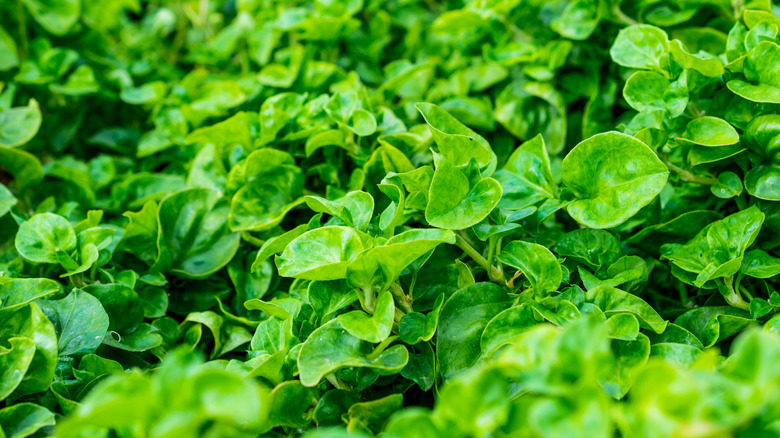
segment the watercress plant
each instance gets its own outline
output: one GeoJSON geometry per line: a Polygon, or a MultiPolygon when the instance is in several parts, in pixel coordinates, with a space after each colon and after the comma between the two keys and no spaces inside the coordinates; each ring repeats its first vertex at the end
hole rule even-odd
{"type": "Polygon", "coordinates": [[[780,9],[768,0],[672,2],[652,0],[405,0],[289,1],[263,0],[19,0],[0,3],[0,438],[55,437],[433,437],[747,437],[780,435],[780,293],[780,9]]]}

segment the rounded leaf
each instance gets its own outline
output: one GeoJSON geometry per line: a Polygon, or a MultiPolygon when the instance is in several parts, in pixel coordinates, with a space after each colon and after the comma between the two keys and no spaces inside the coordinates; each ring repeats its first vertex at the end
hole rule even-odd
{"type": "Polygon", "coordinates": [[[76,235],[72,226],[65,218],[53,213],[41,213],[35,215],[20,225],[15,240],[15,246],[20,255],[31,261],[39,263],[58,263],[57,253],[71,251],[76,247],[77,241],[76,235]]]}
{"type": "Polygon", "coordinates": [[[654,25],[636,24],[621,29],[610,50],[610,54],[614,62],[625,67],[641,69],[662,69],[662,61],[669,50],[669,44],[668,37],[664,31],[654,25]]]}
{"type": "Polygon", "coordinates": [[[630,136],[616,132],[600,133],[578,144],[564,159],[562,165],[563,183],[578,199],[568,205],[567,210],[572,217],[583,225],[594,228],[609,228],[619,225],[637,213],[641,208],[650,203],[665,185],[669,171],[650,148],[640,141],[630,136]]]}
{"type": "Polygon", "coordinates": [[[691,120],[679,140],[696,145],[709,146],[715,147],[731,145],[739,142],[740,138],[735,129],[727,121],[714,117],[706,116],[691,120]]]}

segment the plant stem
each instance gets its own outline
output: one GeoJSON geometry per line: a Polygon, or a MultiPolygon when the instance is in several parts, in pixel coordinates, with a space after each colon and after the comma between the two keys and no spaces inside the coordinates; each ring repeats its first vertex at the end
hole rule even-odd
{"type": "Polygon", "coordinates": [[[389,336],[376,347],[366,358],[370,361],[374,360],[382,354],[388,346],[398,338],[397,336],[389,336]]]}
{"type": "Polygon", "coordinates": [[[411,306],[411,300],[405,293],[401,286],[397,282],[393,282],[390,286],[390,290],[397,299],[400,306],[406,313],[410,313],[414,311],[411,306]]]}
{"type": "Polygon", "coordinates": [[[627,25],[633,25],[638,22],[631,17],[627,15],[616,5],[612,10],[613,13],[618,22],[627,25]]]}
{"type": "Polygon", "coordinates": [[[506,280],[502,271],[494,267],[478,252],[459,234],[456,234],[456,245],[460,248],[471,258],[487,272],[489,277],[503,284],[506,284],[506,280]]]}
{"type": "Polygon", "coordinates": [[[348,388],[335,373],[329,373],[325,376],[328,381],[335,387],[338,389],[348,389],[348,388]]]}
{"type": "Polygon", "coordinates": [[[246,231],[242,231],[241,234],[242,238],[249,243],[258,247],[262,247],[265,242],[265,240],[259,239],[253,236],[250,232],[246,231]]]}
{"type": "Polygon", "coordinates": [[[26,59],[28,55],[28,39],[26,17],[24,7],[21,0],[17,0],[17,9],[16,14],[19,27],[19,31],[21,42],[21,49],[19,56],[20,62],[26,59]]]}
{"type": "Polygon", "coordinates": [[[719,287],[719,289],[723,295],[728,304],[734,307],[738,308],[742,310],[749,311],[750,307],[749,305],[742,297],[733,287],[733,276],[729,276],[724,278],[723,280],[725,287],[727,293],[723,293],[723,289],[719,287]]]}
{"type": "Polygon", "coordinates": [[[687,170],[680,168],[672,163],[667,159],[663,159],[668,168],[672,169],[680,175],[680,179],[687,182],[692,182],[711,186],[717,184],[718,182],[717,178],[711,178],[701,177],[694,174],[687,170]]]}

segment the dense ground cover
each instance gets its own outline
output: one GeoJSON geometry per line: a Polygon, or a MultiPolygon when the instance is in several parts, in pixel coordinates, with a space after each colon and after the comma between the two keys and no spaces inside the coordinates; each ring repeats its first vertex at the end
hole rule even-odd
{"type": "Polygon", "coordinates": [[[133,437],[381,436],[389,437],[772,437],[780,435],[780,293],[780,113],[780,21],[769,1],[560,0],[386,1],[159,0],[11,0],[0,2],[0,437],[133,437]]]}

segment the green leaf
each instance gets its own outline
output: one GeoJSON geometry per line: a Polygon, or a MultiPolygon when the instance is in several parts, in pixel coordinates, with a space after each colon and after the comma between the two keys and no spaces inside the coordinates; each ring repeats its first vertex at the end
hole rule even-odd
{"type": "Polygon", "coordinates": [[[736,334],[755,323],[750,317],[749,313],[730,306],[709,306],[689,310],[677,318],[674,323],[688,330],[696,336],[701,342],[705,348],[711,347],[718,342],[736,334]]]}
{"type": "Polygon", "coordinates": [[[346,278],[348,265],[365,249],[365,241],[351,228],[336,226],[329,226],[308,231],[292,240],[286,247],[280,256],[276,257],[276,264],[280,275],[290,277],[322,281],[346,278]]]}
{"type": "Polygon", "coordinates": [[[495,180],[491,178],[481,178],[473,186],[462,171],[447,161],[440,161],[437,167],[430,186],[429,201],[425,211],[425,218],[431,226],[453,230],[464,229],[479,223],[497,206],[502,194],[501,185],[495,180]]]}
{"type": "Polygon", "coordinates": [[[648,337],[640,333],[635,340],[620,340],[616,339],[612,341],[612,349],[617,359],[616,366],[613,375],[610,379],[604,379],[599,382],[606,393],[617,399],[623,398],[628,392],[630,388],[643,370],[647,362],[650,355],[651,347],[648,337]]]}
{"type": "Polygon", "coordinates": [[[678,82],[670,82],[664,75],[650,71],[637,71],[627,80],[623,90],[623,96],[632,108],[640,112],[665,111],[670,117],[679,117],[688,105],[688,88],[678,82]]]}
{"type": "Polygon", "coordinates": [[[742,181],[735,173],[727,171],[718,175],[718,183],[711,187],[711,192],[716,196],[723,199],[728,199],[739,195],[742,191],[742,181]]]}
{"type": "MultiPolygon", "coordinates": [[[[0,345],[12,345],[9,358],[18,366],[10,366],[11,374],[3,376],[9,380],[10,386],[0,382],[0,388],[11,389],[15,397],[44,392],[49,388],[55,375],[55,371],[57,364],[57,342],[54,327],[37,305],[33,303],[10,314],[6,313],[0,316],[0,345]],[[13,352],[17,347],[14,341],[30,341],[32,345],[32,354],[28,362],[26,343],[22,342],[18,344],[19,350],[13,352]],[[13,360],[14,355],[17,359],[13,360]]],[[[3,394],[4,389],[0,391],[0,400],[9,394],[3,394]]],[[[6,363],[3,368],[10,364],[6,363]]]]}
{"type": "Polygon", "coordinates": [[[499,261],[516,268],[526,276],[530,282],[535,296],[542,297],[549,293],[557,290],[562,281],[562,274],[561,267],[554,255],[546,248],[537,244],[517,240],[511,242],[503,248],[498,257],[499,261]]]}
{"type": "Polygon", "coordinates": [[[227,202],[218,191],[197,188],[179,191],[167,197],[160,202],[158,213],[159,234],[157,239],[158,253],[154,268],[162,272],[172,272],[186,277],[201,278],[211,275],[226,265],[237,251],[240,235],[229,231],[224,220],[228,210],[227,202]]]}
{"type": "Polygon", "coordinates": [[[69,32],[79,19],[81,12],[81,2],[74,0],[23,0],[23,2],[35,20],[47,31],[57,36],[62,36],[69,32]]]}
{"type": "Polygon", "coordinates": [[[467,165],[473,158],[481,168],[487,167],[495,159],[495,155],[486,140],[461,123],[447,112],[436,105],[428,103],[418,103],[414,106],[423,116],[426,122],[430,126],[432,135],[442,155],[455,167],[467,165]]]}
{"type": "Polygon", "coordinates": [[[756,238],[766,215],[754,206],[729,216],[722,220],[714,222],[707,226],[685,245],[677,244],[666,244],[661,247],[663,257],[672,261],[675,265],[683,270],[696,274],[694,284],[700,287],[706,282],[712,279],[734,275],[739,270],[745,250],[751,245],[756,238]]]}
{"type": "Polygon", "coordinates": [[[609,228],[619,225],[634,215],[658,195],[666,182],[669,171],[651,149],[642,142],[624,134],[610,132],[594,136],[580,143],[564,158],[562,166],[564,186],[571,190],[578,199],[568,205],[567,210],[574,219],[587,226],[595,228],[609,228]]]}
{"type": "Polygon", "coordinates": [[[40,278],[41,279],[12,279],[8,281],[0,283],[0,315],[8,314],[18,310],[31,302],[58,292],[60,288],[58,284],[52,280],[40,278]]]}
{"type": "Polygon", "coordinates": [[[607,315],[626,313],[636,316],[642,327],[661,333],[665,330],[667,323],[649,304],[640,298],[627,292],[615,288],[603,286],[600,286],[587,291],[585,297],[586,301],[594,304],[598,307],[607,315]]]}
{"type": "Polygon", "coordinates": [[[538,135],[524,143],[512,153],[504,166],[495,173],[495,178],[502,187],[502,196],[498,208],[515,209],[521,209],[543,200],[556,198],[557,186],[552,174],[550,159],[542,136],[538,135]]]}
{"type": "Polygon", "coordinates": [[[0,27],[0,71],[7,71],[18,66],[19,62],[19,59],[17,46],[13,38],[8,34],[6,30],[0,27]]]}
{"type": "Polygon", "coordinates": [[[398,372],[405,366],[408,360],[408,352],[404,346],[396,345],[379,352],[373,351],[370,343],[361,340],[347,333],[340,325],[337,320],[331,320],[314,331],[302,346],[298,359],[298,366],[301,382],[304,386],[315,386],[327,374],[345,367],[353,367],[370,368],[380,373],[391,374],[398,372]]]}
{"type": "Polygon", "coordinates": [[[679,140],[692,144],[712,147],[732,145],[739,142],[739,136],[735,129],[727,122],[719,118],[706,116],[694,119],[689,122],[679,140]]]}
{"type": "Polygon", "coordinates": [[[753,168],[745,174],[744,182],[746,191],[751,195],[757,198],[766,200],[775,201],[780,200],[780,168],[772,165],[761,165],[753,168]]]}
{"type": "Polygon", "coordinates": [[[38,102],[34,99],[30,99],[28,105],[24,107],[16,107],[0,111],[0,147],[6,147],[11,148],[23,145],[31,140],[37,133],[43,120],[38,102]]]}
{"type": "Polygon", "coordinates": [[[493,317],[510,306],[511,298],[500,287],[492,283],[476,283],[460,290],[451,296],[445,303],[439,315],[439,327],[436,340],[437,357],[442,377],[448,380],[465,371],[474,364],[480,354],[480,340],[483,331],[493,317]]]}
{"type": "Polygon", "coordinates": [[[428,341],[432,339],[436,331],[439,316],[444,300],[444,294],[438,296],[432,309],[427,315],[417,312],[411,312],[404,315],[399,322],[399,331],[401,340],[410,345],[414,345],[422,341],[428,341]]]}
{"type": "Polygon", "coordinates": [[[99,300],[92,295],[81,290],[76,289],[64,298],[59,300],[40,301],[40,307],[52,323],[57,334],[57,343],[60,356],[76,356],[94,352],[101,343],[109,328],[109,317],[99,300]]]}
{"type": "Polygon", "coordinates": [[[480,347],[482,356],[489,358],[495,354],[500,348],[517,340],[521,334],[538,324],[532,306],[523,303],[518,306],[511,307],[502,311],[493,317],[485,327],[480,339],[480,347]]]}
{"type": "Polygon", "coordinates": [[[20,192],[31,186],[36,184],[45,178],[40,161],[33,155],[23,150],[0,147],[0,163],[4,163],[0,167],[5,169],[13,175],[15,184],[20,192]]]}
{"type": "Polygon", "coordinates": [[[621,66],[640,69],[651,69],[663,71],[667,68],[668,62],[669,42],[666,33],[658,27],[642,24],[635,24],[621,29],[610,50],[611,59],[621,66]]]}
{"type": "Polygon", "coordinates": [[[364,291],[380,292],[387,289],[393,281],[395,281],[408,266],[433,250],[442,243],[455,244],[455,234],[448,230],[428,229],[422,228],[403,232],[387,240],[384,245],[374,247],[359,254],[347,267],[346,277],[349,284],[364,291]]]}
{"type": "Polygon", "coordinates": [[[756,278],[771,278],[780,273],[780,259],[773,257],[764,251],[759,249],[755,249],[745,253],[739,273],[756,278]]]}
{"type": "Polygon", "coordinates": [[[374,312],[371,316],[360,310],[350,312],[345,314],[339,315],[338,320],[340,325],[351,335],[362,340],[374,343],[378,343],[384,341],[390,335],[393,324],[393,320],[395,312],[395,307],[392,295],[389,291],[385,291],[379,294],[374,312]]]}
{"type": "Polygon", "coordinates": [[[751,50],[744,61],[744,73],[747,80],[733,79],[727,82],[728,88],[737,95],[753,102],[780,103],[780,74],[776,66],[780,60],[780,46],[770,41],[762,41],[751,50]]]}
{"type": "Polygon", "coordinates": [[[32,436],[41,429],[55,425],[55,414],[44,407],[33,403],[26,402],[13,405],[0,410],[0,428],[8,438],[22,438],[32,436]]]}
{"type": "Polygon", "coordinates": [[[318,213],[326,213],[339,219],[349,226],[353,227],[361,231],[365,232],[373,214],[374,206],[374,200],[369,193],[361,191],[348,192],[344,197],[334,200],[330,200],[316,196],[306,196],[304,199],[309,208],[318,213]]]}

